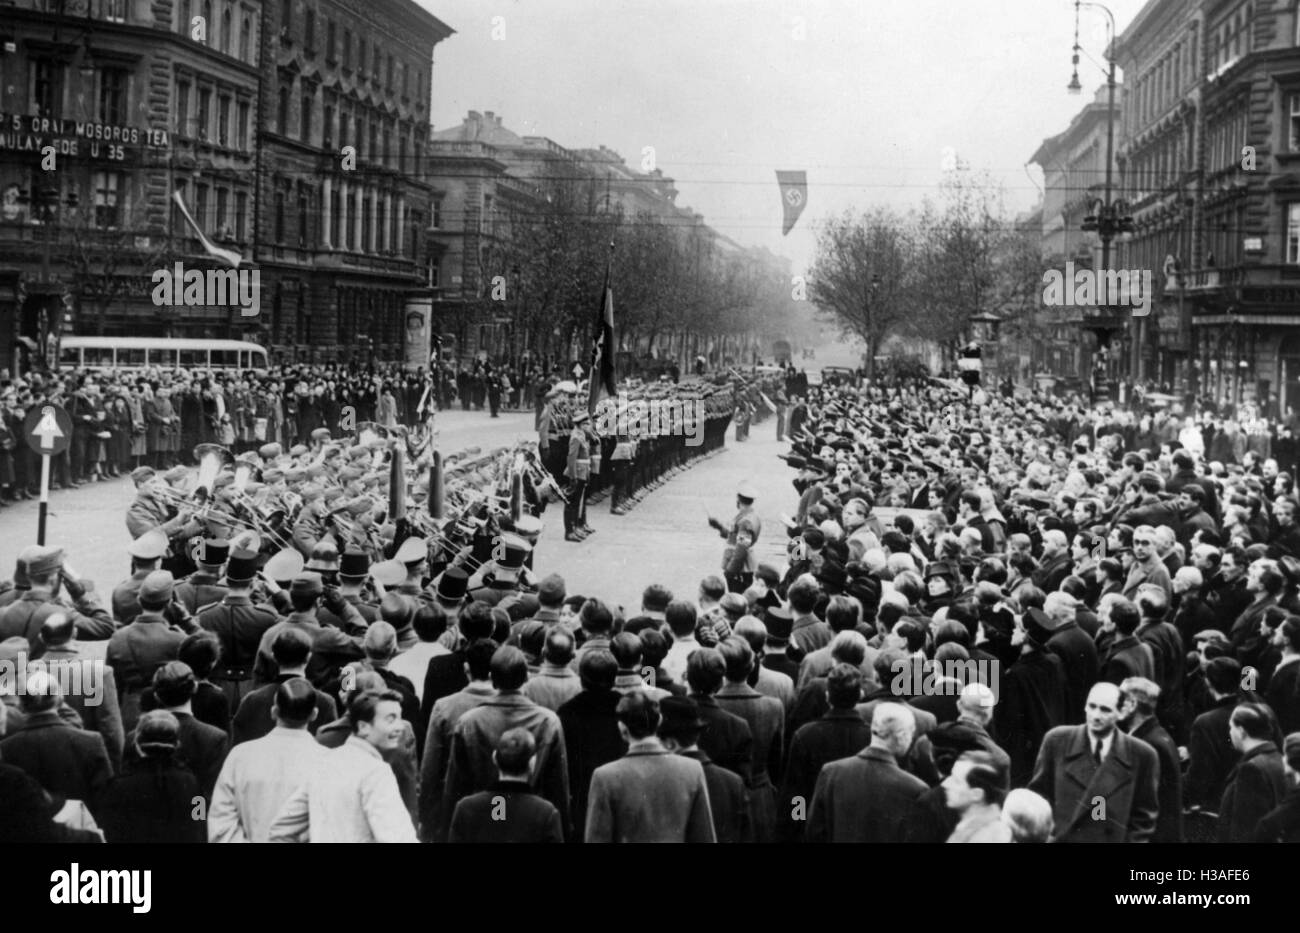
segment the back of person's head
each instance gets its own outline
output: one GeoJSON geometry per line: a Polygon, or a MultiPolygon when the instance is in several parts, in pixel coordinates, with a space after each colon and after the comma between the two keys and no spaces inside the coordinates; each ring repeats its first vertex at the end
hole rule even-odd
{"type": "Polygon", "coordinates": [[[623,632],[612,637],[609,649],[616,661],[621,671],[634,670],[638,669],[641,663],[643,650],[640,638],[636,635],[623,632]]]}
{"type": "Polygon", "coordinates": [[[215,668],[221,656],[220,642],[214,633],[204,630],[187,635],[178,650],[178,659],[189,666],[197,679],[202,680],[207,678],[215,668]]]}
{"type": "Polygon", "coordinates": [[[863,676],[859,666],[847,663],[836,663],[828,673],[826,685],[828,702],[833,709],[853,709],[861,699],[863,676]]]}
{"type": "Polygon", "coordinates": [[[48,647],[54,647],[68,644],[75,637],[75,623],[72,614],[67,612],[54,612],[45,619],[41,626],[39,634],[41,642],[48,647]]]}
{"type": "Polygon", "coordinates": [[[854,629],[861,620],[861,604],[853,597],[842,595],[835,595],[830,598],[826,610],[826,622],[834,633],[854,629]]]}
{"type": "Polygon", "coordinates": [[[925,594],[925,587],[921,577],[915,572],[909,570],[896,574],[893,582],[894,590],[908,600],[909,605],[914,604],[925,594]]]}
{"type": "Polygon", "coordinates": [[[352,672],[352,676],[343,678],[340,685],[340,698],[344,712],[354,697],[365,691],[382,692],[388,688],[387,684],[378,672],[369,670],[359,670],[354,666],[349,666],[348,671],[352,672]]]}
{"type": "Polygon", "coordinates": [[[281,725],[291,728],[304,728],[311,720],[316,709],[317,693],[308,680],[302,677],[291,677],[278,685],[275,692],[274,705],[278,721],[281,725]]]}
{"type": "Polygon", "coordinates": [[[524,775],[528,773],[531,761],[536,753],[536,740],[526,728],[516,727],[505,731],[499,740],[494,755],[494,759],[500,774],[514,776],[524,775]]]}
{"type": "Polygon", "coordinates": [[[155,671],[153,679],[154,695],[160,706],[168,708],[177,707],[191,701],[197,691],[197,679],[189,665],[178,660],[165,663],[155,671]]]}
{"type": "Polygon", "coordinates": [[[1023,612],[1032,608],[1042,609],[1045,603],[1047,593],[1034,585],[1030,584],[1016,589],[1015,600],[1023,612]]]}
{"type": "Polygon", "coordinates": [[[934,633],[934,642],[936,650],[946,644],[951,643],[968,648],[971,643],[971,634],[965,625],[949,618],[937,626],[934,633]]]}
{"type": "Polygon", "coordinates": [[[447,615],[443,607],[436,603],[421,603],[414,613],[412,627],[419,640],[423,642],[435,642],[447,629],[447,615]]]}
{"type": "Polygon", "coordinates": [[[762,621],[756,617],[747,615],[738,620],[733,629],[733,634],[746,640],[756,655],[763,653],[766,645],[767,635],[766,627],[762,621]]]}
{"type": "Polygon", "coordinates": [[[725,676],[728,681],[735,683],[745,680],[752,669],[754,662],[754,652],[747,641],[733,635],[722,642],[717,649],[722,656],[725,666],[725,676]]]}
{"type": "Polygon", "coordinates": [[[572,661],[575,651],[574,639],[572,634],[557,626],[552,628],[546,635],[543,653],[544,660],[552,665],[561,666],[567,665],[572,661]]]}
{"type": "Polygon", "coordinates": [[[1136,600],[1141,618],[1158,621],[1163,619],[1168,607],[1168,598],[1165,591],[1162,587],[1154,585],[1144,585],[1139,587],[1136,600]]]}
{"type": "Polygon", "coordinates": [[[667,655],[669,648],[667,640],[663,634],[656,629],[645,629],[639,633],[642,649],[642,665],[657,669],[663,662],[667,655]]]}
{"type": "Polygon", "coordinates": [[[1262,741],[1270,740],[1273,736],[1274,724],[1273,714],[1263,704],[1255,703],[1245,703],[1235,707],[1230,717],[1230,722],[1242,730],[1249,738],[1262,741]]]}
{"type": "Polygon", "coordinates": [[[62,698],[62,692],[56,678],[45,670],[35,670],[27,675],[24,685],[24,689],[19,695],[19,709],[26,714],[30,714],[49,711],[57,708],[62,698]]]}
{"type": "Polygon", "coordinates": [[[868,645],[865,637],[859,632],[855,630],[848,630],[837,633],[832,639],[829,646],[832,659],[838,663],[845,663],[859,666],[864,662],[868,645]]]}
{"type": "Polygon", "coordinates": [[[482,638],[474,640],[465,648],[464,655],[470,679],[477,681],[483,681],[488,680],[491,674],[492,660],[499,646],[494,640],[487,638],[482,638]]]}
{"type": "Polygon", "coordinates": [[[1002,819],[1011,831],[1014,843],[1046,843],[1050,838],[1054,825],[1052,806],[1045,798],[1026,788],[1016,788],[1008,793],[1003,801],[1002,812],[1002,819]]]}
{"type": "Polygon", "coordinates": [[[702,599],[708,599],[716,603],[726,594],[727,590],[726,584],[720,576],[714,575],[706,576],[701,582],[699,588],[702,599]]]}
{"type": "Polygon", "coordinates": [[[613,614],[609,607],[604,601],[594,598],[589,598],[584,604],[579,614],[579,620],[582,628],[590,636],[608,635],[613,630],[613,614]]]}
{"type": "Polygon", "coordinates": [[[701,648],[693,651],[688,658],[686,679],[691,691],[700,695],[711,696],[720,689],[726,672],[726,664],[721,654],[714,648],[701,648]]]}
{"type": "Polygon", "coordinates": [[[673,592],[661,584],[652,584],[643,591],[642,602],[642,610],[649,612],[665,612],[673,598],[673,592]]]}
{"type": "Polygon", "coordinates": [[[288,626],[276,634],[271,646],[272,655],[280,669],[301,667],[306,664],[311,652],[312,642],[310,635],[298,627],[288,626]]]}
{"type": "Polygon", "coordinates": [[[791,584],[787,592],[787,596],[791,609],[802,615],[807,615],[813,612],[820,594],[820,589],[814,580],[806,580],[802,577],[791,584]]]}
{"type": "Polygon", "coordinates": [[[619,665],[612,653],[602,648],[595,648],[584,652],[578,664],[578,672],[582,688],[589,691],[612,691],[617,678],[619,665]]]}
{"type": "Polygon", "coordinates": [[[640,740],[654,735],[660,723],[660,716],[658,703],[650,693],[640,690],[635,690],[623,695],[616,708],[616,715],[619,721],[627,730],[633,740],[640,740]]]}
{"type": "Polygon", "coordinates": [[[1132,635],[1140,623],[1141,619],[1139,611],[1135,605],[1127,599],[1122,598],[1115,600],[1110,611],[1110,617],[1117,631],[1124,636],[1132,635]]]}
{"type": "Polygon", "coordinates": [[[502,645],[493,656],[490,663],[490,675],[493,687],[499,691],[514,691],[520,689],[528,678],[527,660],[521,649],[508,645],[502,645]]]}
{"type": "Polygon", "coordinates": [[[965,775],[967,786],[984,791],[985,803],[1001,805],[1009,791],[1009,775],[1006,770],[998,764],[990,752],[981,750],[964,752],[957,760],[971,764],[965,775]]]}
{"type": "Polygon", "coordinates": [[[688,601],[680,600],[674,600],[668,604],[665,610],[665,618],[670,630],[675,638],[684,638],[689,636],[695,631],[697,623],[697,613],[694,605],[688,601]]]}
{"type": "Polygon", "coordinates": [[[458,619],[458,625],[460,632],[465,639],[470,642],[482,639],[492,638],[495,628],[495,621],[492,614],[492,606],[485,602],[475,600],[461,610],[458,619]]]}
{"type": "Polygon", "coordinates": [[[1241,664],[1234,658],[1224,656],[1215,658],[1208,662],[1205,669],[1206,682],[1216,692],[1221,695],[1231,695],[1237,692],[1241,682],[1241,664]]]}
{"type": "Polygon", "coordinates": [[[926,644],[927,630],[917,622],[905,620],[895,626],[894,633],[897,637],[905,639],[907,652],[914,653],[923,650],[926,644]]]}

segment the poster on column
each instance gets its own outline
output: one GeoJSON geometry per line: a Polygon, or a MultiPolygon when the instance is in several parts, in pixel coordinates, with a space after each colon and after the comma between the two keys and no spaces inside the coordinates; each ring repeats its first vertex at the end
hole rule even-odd
{"type": "Polygon", "coordinates": [[[405,306],[405,339],[404,364],[406,369],[412,371],[429,365],[430,343],[430,332],[433,300],[431,296],[414,296],[407,299],[405,306]]]}

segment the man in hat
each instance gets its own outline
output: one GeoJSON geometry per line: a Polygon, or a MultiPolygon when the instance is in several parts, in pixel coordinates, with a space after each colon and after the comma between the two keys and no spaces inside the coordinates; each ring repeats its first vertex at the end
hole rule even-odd
{"type": "Polygon", "coordinates": [[[761,534],[762,522],[754,506],[757,495],[756,489],[751,482],[745,481],[738,486],[736,499],[737,513],[728,527],[712,516],[708,516],[708,524],[720,533],[730,547],[734,547],[737,542],[737,537],[743,523],[750,533],[752,539],[747,553],[743,572],[752,576],[757,567],[756,546],[761,534]]]}
{"type": "MultiPolygon", "coordinates": [[[[792,635],[794,620],[790,609],[782,606],[767,609],[763,617],[763,624],[766,631],[766,646],[762,661],[763,666],[775,672],[783,674],[793,682],[799,678],[800,662],[787,653],[792,635]]],[[[801,652],[800,659],[805,655],[801,652]]]]}
{"type": "Polygon", "coordinates": [[[333,541],[326,539],[317,542],[304,566],[304,570],[313,571],[320,574],[325,585],[335,585],[339,566],[339,552],[333,541]]]}
{"type": "Polygon", "coordinates": [[[252,674],[262,636],[278,621],[278,615],[268,606],[255,604],[252,599],[252,587],[257,575],[257,553],[240,549],[230,555],[226,572],[226,593],[219,602],[201,608],[195,617],[195,622],[204,630],[212,632],[221,644],[220,664],[212,676],[222,686],[233,708],[237,708],[241,698],[251,686],[252,674]]]}
{"type": "Polygon", "coordinates": [[[585,501],[587,485],[591,477],[592,463],[592,450],[588,430],[589,415],[585,409],[580,408],[572,414],[573,426],[569,434],[568,454],[564,474],[570,484],[566,492],[567,501],[565,506],[564,517],[566,533],[565,540],[575,542],[583,540],[594,531],[586,524],[585,501]]]}
{"type": "Polygon", "coordinates": [[[506,599],[523,592],[520,579],[528,555],[532,550],[528,542],[518,535],[503,533],[494,544],[492,561],[484,565],[470,582],[469,599],[486,602],[494,607],[506,599]]]}
{"type": "Polygon", "coordinates": [[[713,762],[699,746],[699,738],[707,724],[700,716],[697,702],[687,697],[667,697],[659,701],[661,718],[657,733],[665,748],[677,755],[698,761],[704,770],[715,834],[719,843],[748,843],[753,841],[750,793],[739,776],[713,762]]]}
{"type": "Polygon", "coordinates": [[[131,576],[114,588],[111,601],[114,620],[123,625],[130,623],[140,611],[137,599],[141,583],[151,573],[161,568],[162,559],[167,555],[169,543],[165,533],[155,528],[144,533],[134,540],[126,549],[131,558],[131,576]]]}
{"type": "Polygon", "coordinates": [[[68,613],[72,618],[79,637],[88,641],[106,640],[116,629],[114,622],[89,586],[70,572],[64,565],[63,548],[33,545],[20,552],[19,560],[26,568],[29,588],[22,596],[0,611],[0,640],[15,636],[27,638],[32,659],[40,657],[39,631],[45,620],[54,613],[68,613]],[[75,608],[70,608],[58,596],[61,586],[66,586],[69,595],[74,601],[75,608]]]}
{"type": "Polygon", "coordinates": [[[629,745],[625,757],[597,768],[593,775],[586,823],[585,842],[717,842],[706,777],[702,763],[672,753],[655,734],[661,720],[658,702],[641,691],[623,696],[617,708],[620,731],[629,745]]]}
{"type": "Polygon", "coordinates": [[[338,666],[361,658],[363,638],[367,627],[364,619],[356,609],[343,600],[336,589],[326,590],[319,573],[304,570],[293,579],[289,592],[292,611],[264,633],[258,648],[258,657],[253,678],[262,684],[271,682],[277,669],[271,650],[276,635],[285,628],[296,627],[307,633],[311,640],[312,664],[307,675],[314,685],[322,685],[338,666]],[[322,625],[317,616],[317,608],[323,604],[344,624],[342,628],[322,625]]]}
{"type": "Polygon", "coordinates": [[[372,623],[380,617],[378,602],[367,601],[364,588],[369,575],[372,563],[369,555],[360,549],[353,548],[346,551],[340,556],[338,574],[340,596],[357,610],[368,624],[372,623]]]}
{"type": "Polygon", "coordinates": [[[197,613],[199,609],[218,602],[225,597],[228,588],[220,582],[230,553],[230,543],[223,539],[204,539],[196,550],[194,556],[198,569],[176,585],[175,591],[178,601],[192,614],[197,613]]]}

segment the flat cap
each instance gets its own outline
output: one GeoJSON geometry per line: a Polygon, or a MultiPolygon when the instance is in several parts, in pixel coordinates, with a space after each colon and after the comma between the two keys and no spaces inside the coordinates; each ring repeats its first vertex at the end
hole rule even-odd
{"type": "Polygon", "coordinates": [[[62,548],[52,546],[32,545],[26,548],[20,553],[18,558],[26,567],[29,578],[42,576],[55,572],[63,566],[64,552],[62,548]]]}
{"type": "Polygon", "coordinates": [[[314,571],[303,571],[293,578],[290,589],[291,594],[301,594],[317,596],[323,594],[323,581],[321,575],[314,571]]]}
{"type": "Polygon", "coordinates": [[[154,604],[167,602],[171,600],[174,589],[174,577],[169,571],[157,570],[148,574],[142,582],[138,594],[139,601],[154,604]]]}

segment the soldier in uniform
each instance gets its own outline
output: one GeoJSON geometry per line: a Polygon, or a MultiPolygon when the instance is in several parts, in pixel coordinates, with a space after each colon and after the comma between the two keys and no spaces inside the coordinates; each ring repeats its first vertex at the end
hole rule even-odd
{"type": "Polygon", "coordinates": [[[140,702],[143,691],[152,685],[153,675],[165,663],[177,659],[180,646],[189,632],[197,629],[188,618],[185,630],[172,624],[164,612],[174,600],[174,579],[170,571],[158,570],[149,574],[141,584],[138,596],[141,611],[133,622],[113,633],[107,646],[106,661],[113,670],[118,685],[123,728],[128,734],[134,728],[141,711],[140,702]]]}
{"type": "Polygon", "coordinates": [[[310,556],[319,539],[325,535],[327,511],[322,488],[315,484],[307,484],[300,487],[299,493],[304,503],[292,528],[292,543],[305,559],[310,556]]]}
{"type": "Polygon", "coordinates": [[[585,523],[586,488],[591,472],[591,444],[587,433],[588,412],[582,408],[572,415],[573,423],[569,438],[567,463],[563,474],[571,481],[566,494],[568,498],[564,513],[566,541],[579,542],[594,532],[585,523]]]}
{"type": "Polygon", "coordinates": [[[312,656],[309,662],[308,679],[318,686],[326,682],[337,667],[362,657],[362,640],[367,627],[364,617],[352,606],[343,600],[336,589],[326,590],[319,574],[305,570],[293,579],[289,592],[292,611],[264,633],[260,644],[254,673],[259,685],[273,682],[278,669],[271,648],[277,634],[288,627],[299,627],[312,638],[312,656]],[[322,624],[316,611],[322,603],[342,622],[342,629],[322,624]]]}
{"type": "Polygon", "coordinates": [[[400,595],[406,597],[416,605],[433,602],[435,596],[424,588],[423,580],[428,567],[428,544],[425,538],[418,537],[408,537],[399,546],[392,560],[404,569],[404,579],[397,584],[394,591],[400,595]]]}
{"type": "Polygon", "coordinates": [[[227,587],[221,583],[223,571],[230,553],[230,543],[223,539],[204,539],[196,550],[195,558],[198,569],[174,587],[177,600],[192,614],[208,605],[221,601],[227,593],[227,587]]]}
{"type": "Polygon", "coordinates": [[[257,575],[257,554],[248,550],[235,550],[230,556],[226,570],[226,594],[218,603],[201,608],[194,619],[198,625],[216,636],[221,646],[221,660],[212,677],[231,701],[231,709],[237,709],[239,701],[252,687],[252,673],[262,635],[278,621],[278,615],[269,606],[253,604],[252,587],[257,575]]]}
{"type": "Polygon", "coordinates": [[[361,614],[367,624],[377,621],[380,617],[378,602],[365,600],[364,587],[371,571],[371,560],[368,554],[358,549],[345,550],[341,557],[338,576],[340,596],[361,614]]]}
{"type": "Polygon", "coordinates": [[[737,544],[737,534],[743,529],[751,534],[752,539],[748,548],[744,567],[737,572],[748,574],[750,581],[757,567],[756,548],[761,532],[762,522],[753,504],[758,494],[750,482],[742,482],[738,488],[736,502],[738,511],[728,528],[711,515],[707,522],[724,537],[731,548],[737,544]]]}
{"type": "Polygon", "coordinates": [[[116,629],[113,619],[100,603],[90,586],[65,569],[63,548],[34,545],[23,550],[18,557],[26,566],[29,588],[22,597],[0,611],[0,641],[15,636],[26,638],[29,646],[29,657],[34,661],[45,650],[39,639],[39,633],[46,618],[55,613],[65,613],[71,616],[79,639],[88,641],[108,639],[116,629]],[[61,583],[66,586],[76,608],[70,608],[57,597],[61,583]]]}
{"type": "Polygon", "coordinates": [[[167,554],[169,543],[167,536],[162,530],[155,528],[142,534],[128,547],[127,552],[131,559],[131,576],[116,586],[111,596],[112,616],[120,624],[129,624],[141,611],[137,599],[140,585],[149,574],[160,568],[162,560],[167,554]]]}
{"type": "Polygon", "coordinates": [[[470,587],[469,598],[473,601],[484,601],[495,607],[506,598],[523,592],[520,580],[526,558],[532,547],[522,538],[513,534],[502,534],[494,547],[494,558],[483,566],[469,582],[470,587]]]}

